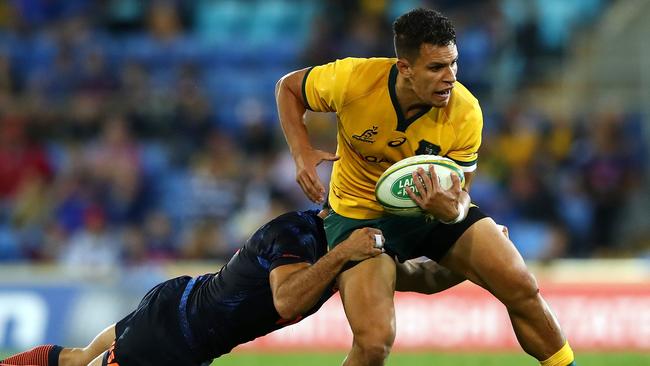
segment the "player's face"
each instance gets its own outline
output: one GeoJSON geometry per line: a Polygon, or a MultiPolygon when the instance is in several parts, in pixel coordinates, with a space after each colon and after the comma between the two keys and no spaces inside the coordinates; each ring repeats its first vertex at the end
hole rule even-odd
{"type": "Polygon", "coordinates": [[[452,89],[456,80],[458,52],[455,44],[451,44],[444,46],[439,46],[425,43],[421,45],[419,57],[411,65],[411,81],[414,92],[423,104],[430,105],[439,108],[444,107],[448,104],[452,89]]]}

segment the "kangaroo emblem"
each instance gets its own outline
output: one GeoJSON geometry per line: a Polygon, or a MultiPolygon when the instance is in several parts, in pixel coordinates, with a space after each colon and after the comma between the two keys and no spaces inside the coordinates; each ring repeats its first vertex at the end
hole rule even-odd
{"type": "Polygon", "coordinates": [[[357,140],[364,142],[370,143],[374,143],[375,142],[373,138],[378,132],[377,133],[378,127],[373,125],[372,129],[368,129],[364,131],[361,135],[353,135],[352,137],[357,140]]]}

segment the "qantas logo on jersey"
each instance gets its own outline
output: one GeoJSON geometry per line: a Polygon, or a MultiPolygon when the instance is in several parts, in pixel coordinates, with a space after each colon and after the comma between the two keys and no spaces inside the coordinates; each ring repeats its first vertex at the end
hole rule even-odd
{"type": "Polygon", "coordinates": [[[374,143],[374,136],[378,134],[377,129],[378,131],[378,126],[374,126],[370,129],[368,129],[364,131],[361,135],[353,135],[352,138],[353,138],[360,141],[370,143],[374,143]]]}
{"type": "Polygon", "coordinates": [[[390,160],[385,157],[379,157],[371,155],[369,155],[365,156],[358,152],[357,151],[357,156],[367,162],[372,163],[382,163],[387,162],[393,164],[395,161],[390,160]]]}

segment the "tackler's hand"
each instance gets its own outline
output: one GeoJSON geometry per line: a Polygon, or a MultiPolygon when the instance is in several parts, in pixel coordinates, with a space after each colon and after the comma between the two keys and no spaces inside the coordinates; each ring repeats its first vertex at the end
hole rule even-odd
{"type": "Polygon", "coordinates": [[[351,235],[337,247],[345,253],[349,260],[354,261],[360,261],[380,254],[384,252],[383,247],[385,240],[380,229],[366,227],[353,231],[351,235]]]}

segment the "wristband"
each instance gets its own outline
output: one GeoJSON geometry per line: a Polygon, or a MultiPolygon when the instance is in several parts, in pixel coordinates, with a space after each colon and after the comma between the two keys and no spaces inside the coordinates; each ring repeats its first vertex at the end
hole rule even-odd
{"type": "Polygon", "coordinates": [[[458,202],[458,207],[459,213],[457,217],[454,220],[448,221],[439,220],[441,223],[449,225],[456,224],[462,221],[466,218],[467,213],[464,209],[462,203],[458,202]]]}

